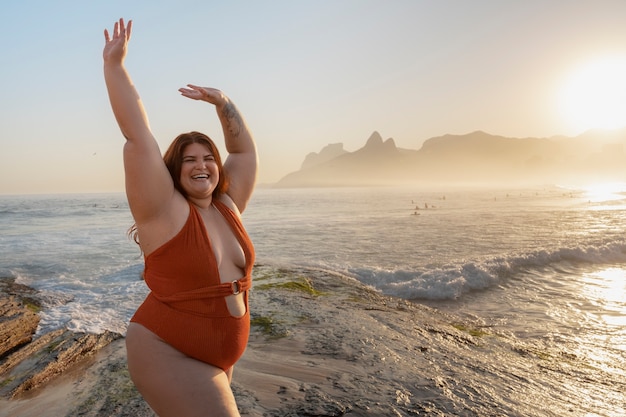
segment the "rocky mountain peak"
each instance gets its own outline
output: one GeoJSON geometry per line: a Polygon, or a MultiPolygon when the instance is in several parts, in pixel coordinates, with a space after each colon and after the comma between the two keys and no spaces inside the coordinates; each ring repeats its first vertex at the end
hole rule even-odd
{"type": "Polygon", "coordinates": [[[326,146],[318,153],[314,152],[307,154],[301,166],[301,169],[311,168],[311,167],[322,164],[348,152],[343,148],[343,143],[334,143],[326,146]]]}
{"type": "Polygon", "coordinates": [[[374,131],[371,135],[366,142],[365,147],[366,148],[377,148],[382,146],[383,144],[383,140],[380,134],[376,131],[374,131]]]}

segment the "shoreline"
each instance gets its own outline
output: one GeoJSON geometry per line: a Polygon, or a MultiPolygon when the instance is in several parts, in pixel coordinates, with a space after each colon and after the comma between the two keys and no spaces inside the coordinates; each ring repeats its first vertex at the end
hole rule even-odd
{"type": "MultiPolygon", "coordinates": [[[[402,316],[412,311],[430,315],[435,312],[431,308],[414,305],[407,301],[382,296],[373,290],[349,278],[327,272],[308,269],[283,269],[256,265],[250,301],[252,326],[247,350],[235,367],[232,387],[242,416],[269,416],[300,415],[330,416],[339,415],[388,415],[389,407],[408,410],[412,394],[401,389],[381,390],[373,400],[367,400],[372,370],[377,368],[390,386],[393,378],[386,365],[394,367],[406,360],[392,354],[381,341],[390,330],[381,328],[379,334],[370,334],[378,326],[372,316],[383,314],[402,316]],[[359,334],[367,328],[371,329],[368,335],[359,334]]],[[[66,372],[37,388],[14,399],[0,397],[0,417],[19,415],[25,417],[45,415],[64,416],[155,416],[130,382],[127,369],[124,339],[120,338],[103,347],[92,357],[81,360],[66,372]]],[[[412,362],[429,349],[424,346],[405,350],[412,362]]]]}
{"type": "MultiPolygon", "coordinates": [[[[306,268],[285,269],[256,264],[253,275],[254,285],[250,295],[251,332],[247,350],[235,367],[232,388],[242,416],[432,416],[525,416],[584,415],[584,402],[575,398],[559,398],[545,389],[545,379],[557,378],[567,383],[563,368],[585,366],[575,355],[537,350],[523,344],[512,336],[498,333],[426,306],[383,295],[353,279],[331,272],[306,268]],[[529,369],[540,367],[545,375],[534,381],[529,369]]],[[[77,416],[90,417],[155,416],[129,380],[124,342],[121,337],[103,347],[92,357],[49,383],[18,399],[0,398],[0,417],[77,416]]]]}

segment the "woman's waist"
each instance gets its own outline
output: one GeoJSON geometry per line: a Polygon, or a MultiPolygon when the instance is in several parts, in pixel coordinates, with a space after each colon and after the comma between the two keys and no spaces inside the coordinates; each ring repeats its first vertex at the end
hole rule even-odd
{"type": "Polygon", "coordinates": [[[151,290],[155,298],[162,302],[171,303],[216,298],[221,298],[242,293],[250,289],[252,285],[252,280],[250,274],[238,279],[211,284],[205,284],[192,288],[185,288],[180,285],[175,285],[178,283],[170,279],[165,280],[146,276],[146,283],[151,290]]]}
{"type": "Polygon", "coordinates": [[[205,319],[215,319],[230,318],[238,320],[245,318],[248,314],[249,310],[248,305],[248,298],[244,294],[243,303],[242,316],[234,316],[229,309],[225,299],[220,297],[200,298],[195,298],[173,301],[165,301],[161,298],[152,290],[146,298],[135,314],[138,314],[145,317],[146,314],[154,319],[159,320],[166,317],[177,318],[180,320],[189,320],[194,318],[205,319]]]}

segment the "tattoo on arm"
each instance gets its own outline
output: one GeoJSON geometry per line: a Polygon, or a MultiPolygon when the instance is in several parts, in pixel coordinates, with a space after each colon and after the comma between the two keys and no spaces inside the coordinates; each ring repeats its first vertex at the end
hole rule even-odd
{"type": "Polygon", "coordinates": [[[239,113],[236,108],[232,103],[228,103],[223,110],[225,118],[227,122],[227,129],[230,134],[235,138],[239,136],[243,129],[244,123],[239,113]]]}

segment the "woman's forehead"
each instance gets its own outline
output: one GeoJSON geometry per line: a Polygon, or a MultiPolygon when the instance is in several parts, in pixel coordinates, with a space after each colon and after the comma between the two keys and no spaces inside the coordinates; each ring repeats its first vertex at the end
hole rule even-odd
{"type": "Polygon", "coordinates": [[[211,155],[213,154],[210,148],[206,145],[201,144],[197,143],[192,143],[185,147],[183,151],[183,156],[203,154],[204,155],[211,155]]]}

